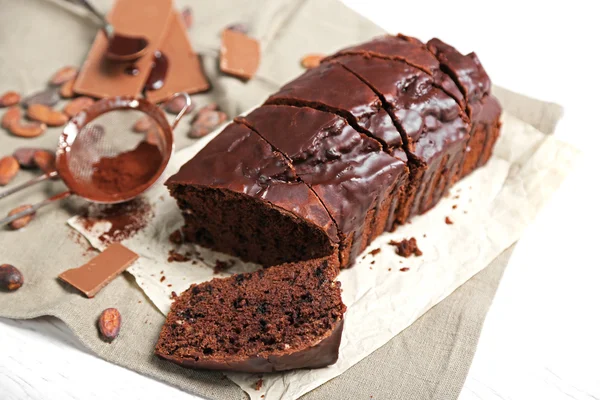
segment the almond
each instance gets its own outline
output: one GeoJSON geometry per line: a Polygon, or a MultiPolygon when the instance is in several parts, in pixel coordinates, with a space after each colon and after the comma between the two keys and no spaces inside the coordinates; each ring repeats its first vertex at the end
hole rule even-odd
{"type": "Polygon", "coordinates": [[[325,56],[326,55],[320,54],[308,54],[303,57],[301,61],[301,65],[305,68],[307,69],[311,69],[319,66],[322,60],[325,56]]]}
{"type": "Polygon", "coordinates": [[[24,124],[19,120],[11,124],[9,130],[13,135],[25,138],[32,138],[37,137],[44,133],[47,128],[46,124],[37,122],[30,123],[24,124]]]}
{"type": "MultiPolygon", "coordinates": [[[[33,219],[35,214],[31,214],[20,218],[10,223],[11,228],[15,230],[19,230],[29,224],[32,219],[33,219]]],[[[12,216],[31,208],[31,205],[23,205],[18,207],[14,209],[9,212],[8,216],[12,216]]]]}
{"type": "Polygon", "coordinates": [[[111,342],[117,337],[120,331],[122,320],[120,312],[115,308],[108,308],[102,312],[98,321],[98,327],[103,340],[111,342]]]}
{"type": "Polygon", "coordinates": [[[195,118],[188,136],[192,138],[199,138],[205,136],[214,130],[218,126],[227,120],[227,116],[224,112],[205,108],[200,110],[199,111],[195,118]]]}
{"type": "Polygon", "coordinates": [[[25,98],[22,102],[23,106],[27,108],[34,104],[42,104],[51,107],[55,105],[59,102],[60,98],[57,88],[50,88],[45,90],[37,92],[25,98]]]}
{"type": "Polygon", "coordinates": [[[95,100],[89,97],[79,97],[74,99],[70,102],[64,107],[63,111],[67,116],[72,117],[82,111],[86,109],[95,103],[95,100]]]}
{"type": "Polygon", "coordinates": [[[49,151],[45,150],[36,150],[33,155],[33,159],[35,163],[44,173],[48,174],[56,170],[55,158],[55,154],[49,151]]]}
{"type": "Polygon", "coordinates": [[[17,106],[16,106],[9,108],[3,115],[1,124],[3,128],[9,129],[13,123],[19,122],[21,118],[22,114],[21,109],[17,106]]]}
{"type": "Polygon", "coordinates": [[[0,289],[8,291],[14,291],[18,289],[23,285],[24,281],[23,275],[18,269],[11,265],[7,264],[2,264],[4,265],[0,265],[0,289]]]}
{"type": "Polygon", "coordinates": [[[18,161],[12,156],[6,156],[0,160],[0,186],[6,185],[12,181],[19,171],[20,167],[18,161]]]}
{"type": "Polygon", "coordinates": [[[50,126],[61,126],[68,122],[68,116],[59,111],[56,111],[45,105],[41,104],[32,104],[27,110],[27,115],[30,119],[44,123],[50,126]]]}
{"type": "Polygon", "coordinates": [[[75,95],[74,90],[75,78],[73,78],[64,83],[60,88],[60,96],[63,98],[73,98],[75,95]]]}
{"type": "MultiPolygon", "coordinates": [[[[185,97],[181,96],[177,96],[172,99],[165,104],[165,110],[170,113],[176,115],[182,111],[186,105],[186,101],[185,97]]],[[[186,110],[185,115],[190,114],[194,110],[195,106],[195,102],[192,101],[189,108],[186,110]]]]}
{"type": "Polygon", "coordinates": [[[150,129],[153,124],[153,122],[152,118],[148,116],[144,116],[137,120],[135,124],[133,125],[132,130],[137,133],[142,133],[146,132],[150,129]]]}
{"type": "Polygon", "coordinates": [[[181,15],[182,17],[185,25],[188,30],[192,27],[193,23],[193,16],[192,11],[190,7],[186,7],[182,10],[181,15]]]}
{"type": "Polygon", "coordinates": [[[21,97],[17,92],[13,91],[8,91],[3,94],[0,98],[0,107],[6,107],[15,105],[19,103],[21,99],[21,97]]]}
{"type": "Polygon", "coordinates": [[[59,86],[76,77],[78,73],[78,68],[71,66],[67,66],[60,69],[54,74],[50,80],[50,84],[54,86],[59,86]]]}

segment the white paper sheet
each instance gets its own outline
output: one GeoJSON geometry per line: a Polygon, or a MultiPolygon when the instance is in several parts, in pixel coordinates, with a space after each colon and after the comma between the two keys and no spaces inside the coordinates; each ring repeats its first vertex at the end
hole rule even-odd
{"type": "MultiPolygon", "coordinates": [[[[295,399],[342,373],[383,345],[487,265],[505,249],[515,242],[545,202],[572,169],[578,153],[574,148],[540,132],[509,115],[504,115],[502,135],[488,165],[455,185],[450,195],[425,215],[414,218],[412,222],[380,237],[361,255],[353,268],[342,271],[339,278],[342,283],[344,303],[348,306],[338,362],[327,368],[261,375],[227,372],[228,377],[249,394],[252,400],[271,399],[295,399]],[[414,236],[424,254],[420,257],[403,258],[395,254],[395,249],[387,243],[391,240],[400,240],[414,236]],[[261,377],[264,381],[260,390],[255,390],[256,383],[261,377]],[[382,249],[374,256],[367,253],[376,248],[382,249]],[[447,216],[454,222],[450,225],[444,222],[447,216]],[[399,270],[408,266],[408,272],[399,270]]],[[[174,201],[160,183],[147,194],[148,200],[155,205],[155,216],[146,229],[122,243],[140,254],[140,259],[128,269],[153,303],[166,315],[170,307],[172,291],[179,293],[187,289],[192,282],[201,282],[215,278],[212,268],[215,260],[229,261],[232,257],[196,247],[206,262],[197,263],[167,263],[168,251],[174,248],[167,238],[183,221],[174,201]]],[[[175,154],[169,166],[167,177],[199,151],[216,133],[175,154]]],[[[95,248],[103,248],[98,232],[87,232],[76,217],[68,223],[87,237],[95,248]]],[[[230,273],[256,269],[258,266],[237,261],[222,277],[230,273]]],[[[185,253],[185,247],[178,252],[185,253]]]]}

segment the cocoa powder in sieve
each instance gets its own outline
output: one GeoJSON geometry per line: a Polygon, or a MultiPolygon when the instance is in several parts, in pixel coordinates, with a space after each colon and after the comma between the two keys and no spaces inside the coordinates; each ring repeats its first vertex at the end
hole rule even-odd
{"type": "Polygon", "coordinates": [[[100,190],[106,193],[114,194],[127,192],[148,182],[154,175],[161,164],[162,160],[162,156],[158,147],[145,141],[139,144],[135,149],[121,153],[113,157],[105,157],[101,159],[93,165],[94,171],[92,177],[92,183],[100,190]]]}

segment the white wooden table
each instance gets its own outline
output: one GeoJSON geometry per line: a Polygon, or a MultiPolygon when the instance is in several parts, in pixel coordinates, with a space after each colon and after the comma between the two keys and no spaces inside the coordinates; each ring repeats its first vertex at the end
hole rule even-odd
{"type": "MultiPolygon", "coordinates": [[[[600,399],[600,289],[600,263],[597,251],[600,225],[599,172],[596,155],[600,148],[600,128],[595,121],[600,117],[599,48],[600,28],[592,1],[549,1],[505,0],[492,4],[481,0],[409,2],[374,0],[344,0],[349,5],[390,31],[403,33],[422,38],[437,36],[465,51],[475,50],[495,83],[516,91],[564,105],[567,112],[557,131],[558,136],[590,152],[525,234],[514,253],[487,319],[475,359],[461,395],[461,400],[482,399],[600,399]]],[[[180,400],[196,398],[184,392],[99,359],[85,350],[61,322],[50,317],[32,321],[15,321],[0,319],[0,400],[49,399],[161,399],[180,400]],[[99,375],[111,386],[100,386],[96,383],[99,375]]]]}

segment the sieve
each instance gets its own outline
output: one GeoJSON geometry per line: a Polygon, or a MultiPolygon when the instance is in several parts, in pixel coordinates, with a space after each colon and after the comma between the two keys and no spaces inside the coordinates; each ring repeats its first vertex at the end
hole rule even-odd
{"type": "Polygon", "coordinates": [[[33,214],[42,207],[74,195],[93,203],[108,204],[122,203],[133,199],[148,189],[160,178],[168,163],[173,151],[173,131],[191,105],[191,99],[187,93],[176,93],[167,100],[165,104],[176,97],[184,97],[186,104],[170,125],[162,108],[144,99],[129,97],[117,97],[102,99],[73,117],[65,127],[60,137],[56,155],[56,169],[24,183],[0,193],[0,199],[43,181],[56,178],[62,179],[68,190],[33,205],[25,210],[14,215],[0,220],[0,226],[10,223],[20,218],[33,214]],[[135,155],[135,175],[128,175],[119,163],[123,156],[135,155]],[[107,185],[102,175],[109,167],[111,175],[109,175],[111,186],[107,185]],[[147,124],[140,134],[135,126],[142,119],[147,124]],[[151,150],[151,156],[138,152],[142,148],[151,150]],[[128,181],[128,176],[136,179],[128,181]]]}

